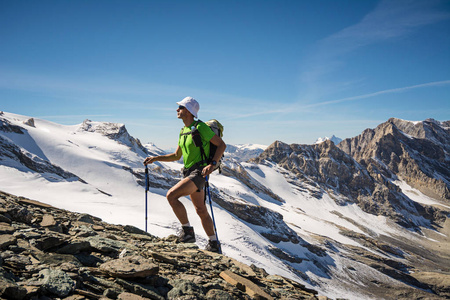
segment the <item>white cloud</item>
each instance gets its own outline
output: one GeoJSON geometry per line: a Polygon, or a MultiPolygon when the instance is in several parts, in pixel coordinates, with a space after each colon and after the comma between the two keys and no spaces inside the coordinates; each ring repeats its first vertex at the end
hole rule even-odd
{"type": "Polygon", "coordinates": [[[384,41],[411,33],[414,29],[450,18],[450,13],[438,10],[437,6],[441,1],[430,0],[428,1],[394,0],[385,0],[380,2],[378,6],[358,23],[352,26],[346,28],[322,40],[319,47],[321,48],[320,55],[331,56],[341,55],[367,45],[384,41]]]}
{"type": "Polygon", "coordinates": [[[270,110],[263,110],[255,111],[252,113],[237,115],[233,119],[242,119],[251,117],[256,116],[267,115],[284,114],[288,114],[294,112],[305,111],[312,108],[323,106],[336,104],[345,102],[361,100],[382,95],[387,94],[406,92],[412,90],[422,88],[442,86],[450,85],[450,80],[442,80],[444,81],[439,81],[420,84],[404,87],[383,90],[365,94],[349,97],[327,101],[320,102],[308,104],[304,104],[298,103],[291,105],[286,105],[282,108],[278,108],[270,110]]]}
{"type": "Polygon", "coordinates": [[[342,75],[335,75],[346,66],[346,62],[349,58],[348,54],[352,53],[362,48],[379,43],[410,34],[423,26],[439,22],[450,18],[450,12],[441,10],[439,6],[442,2],[438,0],[431,0],[427,1],[417,0],[384,0],[379,3],[375,9],[362,18],[360,22],[339,31],[325,38],[317,43],[313,52],[306,60],[305,68],[300,76],[306,93],[302,97],[313,101],[320,98],[323,94],[331,94],[336,87],[336,84],[325,80],[331,76],[331,81],[343,80],[342,75]]]}
{"type": "Polygon", "coordinates": [[[304,108],[314,107],[345,102],[359,100],[377,96],[385,94],[397,93],[404,92],[415,89],[428,87],[441,86],[450,85],[450,80],[443,80],[445,81],[440,81],[427,83],[404,87],[389,89],[366,94],[349,97],[340,99],[322,102],[310,104],[311,105],[305,105],[304,108]]]}

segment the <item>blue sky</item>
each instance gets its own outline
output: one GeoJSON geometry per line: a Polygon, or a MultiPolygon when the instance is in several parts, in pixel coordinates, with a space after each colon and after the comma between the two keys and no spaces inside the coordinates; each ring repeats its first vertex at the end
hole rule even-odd
{"type": "Polygon", "coordinates": [[[176,102],[189,95],[200,101],[200,120],[218,118],[225,127],[225,142],[233,144],[257,143],[268,145],[277,140],[289,143],[311,144],[319,137],[335,135],[342,138],[352,137],[393,117],[416,121],[431,118],[443,121],[450,119],[450,1],[423,0],[419,1],[320,0],[316,1],[85,1],[0,1],[0,110],[41,118],[67,125],[79,124],[85,119],[124,123],[130,133],[145,143],[152,142],[163,148],[175,147],[182,124],[176,117],[176,102]]]}

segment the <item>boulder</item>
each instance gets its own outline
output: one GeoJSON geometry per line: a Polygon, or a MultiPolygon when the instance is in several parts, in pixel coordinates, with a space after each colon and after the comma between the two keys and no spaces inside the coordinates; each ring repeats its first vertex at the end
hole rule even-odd
{"type": "Polygon", "coordinates": [[[150,260],[144,258],[140,256],[134,256],[132,257],[125,257],[109,261],[100,265],[100,270],[105,272],[114,277],[125,278],[143,278],[149,276],[158,274],[160,268],[150,260]]]}
{"type": "Polygon", "coordinates": [[[46,269],[38,273],[41,279],[41,283],[42,283],[41,287],[52,294],[60,297],[64,297],[69,295],[75,288],[76,282],[69,277],[66,273],[60,270],[56,269],[46,269]]]}

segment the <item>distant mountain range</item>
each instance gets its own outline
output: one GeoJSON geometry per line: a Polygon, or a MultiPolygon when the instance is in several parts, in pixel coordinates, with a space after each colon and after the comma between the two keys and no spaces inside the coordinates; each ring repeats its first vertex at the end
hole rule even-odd
{"type": "MultiPolygon", "coordinates": [[[[218,232],[225,254],[248,264],[263,268],[270,274],[279,274],[297,281],[332,298],[361,299],[443,299],[450,296],[450,155],[450,123],[433,120],[414,122],[392,118],[373,129],[367,129],[357,136],[337,143],[333,137],[312,145],[288,144],[278,141],[267,147],[258,145],[228,145],[222,174],[213,174],[210,179],[218,232]]],[[[164,154],[163,150],[152,144],[142,145],[140,141],[129,135],[124,125],[86,120],[82,124],[67,126],[29,117],[2,112],[0,116],[0,190],[38,200],[64,209],[92,214],[110,222],[144,227],[144,171],[142,162],[146,156],[164,154]]],[[[150,185],[148,218],[149,232],[160,237],[172,234],[179,226],[165,198],[166,190],[179,180],[181,163],[158,163],[149,166],[150,185]]],[[[198,246],[203,247],[206,241],[194,209],[187,198],[181,198],[188,210],[191,223],[197,228],[198,246]]]]}
{"type": "MultiPolygon", "coordinates": [[[[226,150],[224,154],[225,159],[233,159],[237,161],[242,162],[246,161],[259,155],[268,147],[264,145],[254,144],[247,144],[233,145],[227,144],[226,150]]],[[[175,149],[164,150],[158,147],[153,143],[149,143],[144,145],[150,155],[161,155],[166,154],[170,152],[174,152],[175,149]]]]}
{"type": "Polygon", "coordinates": [[[240,162],[244,162],[252,158],[259,156],[267,147],[267,146],[255,144],[228,145],[228,143],[225,154],[225,159],[232,159],[236,160],[240,162]]]}
{"type": "Polygon", "coordinates": [[[334,135],[333,135],[329,138],[330,137],[318,138],[315,143],[316,144],[318,144],[324,142],[328,140],[330,140],[336,145],[338,145],[342,140],[342,139],[337,137],[334,135]]]}
{"type": "Polygon", "coordinates": [[[449,204],[450,196],[449,190],[450,184],[449,151],[450,141],[448,123],[442,123],[432,120],[428,120],[414,124],[410,122],[393,118],[374,129],[367,129],[359,136],[345,140],[336,146],[330,139],[321,143],[312,145],[287,145],[281,142],[276,142],[267,148],[264,153],[252,161],[256,163],[271,161],[297,175],[300,182],[304,178],[311,179],[324,190],[331,191],[336,194],[346,196],[346,201],[357,203],[363,210],[372,214],[388,216],[407,227],[418,227],[445,217],[432,209],[427,210],[412,201],[398,189],[394,182],[398,180],[403,180],[412,187],[417,189],[424,194],[449,204]]]}

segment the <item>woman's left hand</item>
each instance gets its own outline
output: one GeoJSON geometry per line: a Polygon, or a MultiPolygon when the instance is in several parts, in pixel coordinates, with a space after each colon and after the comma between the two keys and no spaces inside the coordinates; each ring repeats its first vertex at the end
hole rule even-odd
{"type": "Polygon", "coordinates": [[[205,166],[202,171],[202,176],[205,177],[211,174],[214,170],[214,166],[210,164],[206,166],[205,166]]]}

